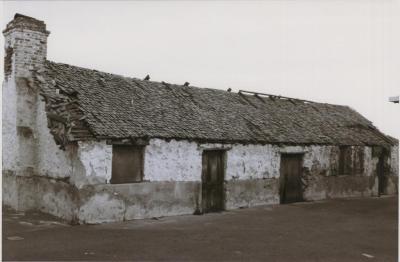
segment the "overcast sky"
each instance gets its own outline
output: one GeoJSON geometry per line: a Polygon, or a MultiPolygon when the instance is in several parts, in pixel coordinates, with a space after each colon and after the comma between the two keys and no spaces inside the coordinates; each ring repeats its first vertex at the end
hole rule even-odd
{"type": "Polygon", "coordinates": [[[0,2],[2,9],[2,28],[17,12],[43,20],[51,32],[48,43],[48,59],[54,61],[140,78],[150,74],[152,80],[183,84],[186,80],[195,86],[222,89],[232,88],[234,92],[241,89],[351,106],[372,121],[381,130],[400,139],[400,104],[388,103],[388,96],[400,95],[400,2],[391,0],[267,0],[242,2],[235,1],[177,2],[168,1],[108,2],[46,2],[26,1],[0,2]]]}

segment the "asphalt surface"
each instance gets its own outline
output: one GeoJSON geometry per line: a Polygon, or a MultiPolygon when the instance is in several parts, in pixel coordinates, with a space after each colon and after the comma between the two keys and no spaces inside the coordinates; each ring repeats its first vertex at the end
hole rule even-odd
{"type": "Polygon", "coordinates": [[[10,260],[129,260],[152,261],[156,260],[173,261],[302,261],[397,261],[398,234],[397,209],[397,197],[334,200],[259,207],[197,216],[192,215],[97,225],[87,225],[71,226],[44,214],[36,213],[19,213],[3,208],[3,260],[10,260]]]}

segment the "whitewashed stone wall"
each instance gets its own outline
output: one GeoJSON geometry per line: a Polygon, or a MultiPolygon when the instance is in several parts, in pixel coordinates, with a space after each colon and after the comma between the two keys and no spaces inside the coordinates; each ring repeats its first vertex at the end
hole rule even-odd
{"type": "Polygon", "coordinates": [[[280,156],[278,147],[270,145],[242,145],[234,144],[231,149],[227,151],[226,180],[237,179],[256,179],[275,178],[279,177],[280,160],[280,156]]]}
{"type": "MultiPolygon", "coordinates": [[[[226,150],[226,172],[225,176],[226,180],[234,180],[279,178],[280,174],[280,159],[281,153],[304,153],[303,162],[303,166],[309,169],[312,174],[318,174],[326,176],[337,175],[338,169],[338,147],[334,146],[282,146],[282,147],[270,145],[247,145],[234,144],[230,145],[225,145],[226,150]]],[[[152,139],[146,148],[144,172],[145,180],[150,181],[201,181],[202,163],[202,153],[204,149],[220,148],[221,144],[208,144],[199,146],[193,142],[172,140],[169,142],[159,139],[152,139]]],[[[375,175],[378,158],[372,158],[372,147],[365,147],[364,152],[364,176],[371,176],[375,175]]],[[[392,172],[398,172],[398,149],[393,149],[390,162],[394,169],[392,172]]]]}
{"type": "Polygon", "coordinates": [[[198,147],[196,143],[185,141],[180,141],[172,140],[169,142],[159,139],[151,139],[145,149],[144,164],[144,180],[153,181],[201,181],[202,163],[202,152],[198,147]]]}
{"type": "Polygon", "coordinates": [[[372,147],[365,147],[364,152],[364,174],[367,176],[375,176],[376,174],[376,169],[379,158],[377,157],[373,157],[372,152],[372,147]]]}
{"type": "Polygon", "coordinates": [[[34,31],[23,28],[14,28],[9,31],[5,31],[4,35],[5,39],[5,49],[7,55],[5,61],[6,70],[3,83],[2,97],[3,113],[2,111],[3,126],[2,130],[3,136],[3,170],[11,171],[15,174],[25,175],[37,172],[37,152],[35,151],[37,142],[36,121],[36,100],[37,96],[33,87],[28,83],[32,70],[39,69],[45,60],[46,54],[46,49],[47,33],[34,31]]]}
{"type": "Polygon", "coordinates": [[[86,142],[78,142],[78,156],[79,162],[82,164],[84,176],[80,177],[76,176],[74,177],[75,183],[79,188],[86,184],[100,184],[109,183],[111,178],[112,166],[112,145],[107,145],[105,141],[88,141],[86,142]]]}
{"type": "Polygon", "coordinates": [[[17,127],[16,120],[17,119],[16,112],[17,99],[16,88],[14,79],[10,79],[3,82],[2,95],[2,166],[3,170],[16,170],[17,167],[18,155],[17,127]]]}
{"type": "MultiPolygon", "coordinates": [[[[151,139],[145,150],[144,165],[144,180],[149,181],[201,181],[202,167],[202,154],[204,149],[222,148],[221,144],[209,144],[199,145],[193,142],[172,140],[168,142],[161,139],[151,139]]],[[[233,145],[224,145],[227,149],[226,164],[226,180],[239,179],[257,179],[274,178],[279,177],[280,160],[280,156],[278,147],[270,145],[242,145],[237,144],[233,145]]]]}
{"type": "Polygon", "coordinates": [[[333,171],[332,167],[336,166],[338,162],[338,158],[337,154],[333,154],[336,147],[332,146],[309,146],[304,148],[305,153],[303,160],[303,166],[310,169],[311,173],[318,174],[322,174],[328,176],[333,175],[333,171]]]}
{"type": "Polygon", "coordinates": [[[65,151],[60,149],[56,144],[54,139],[50,132],[48,127],[47,118],[45,110],[45,102],[41,100],[38,104],[37,115],[36,122],[37,120],[37,126],[35,134],[35,139],[37,142],[37,173],[42,176],[46,176],[56,178],[70,177],[73,176],[74,170],[73,168],[75,159],[74,155],[75,151],[73,147],[67,147],[65,151]]]}
{"type": "Polygon", "coordinates": [[[398,145],[393,147],[392,146],[390,160],[391,174],[397,176],[399,176],[399,147],[398,145]]]}

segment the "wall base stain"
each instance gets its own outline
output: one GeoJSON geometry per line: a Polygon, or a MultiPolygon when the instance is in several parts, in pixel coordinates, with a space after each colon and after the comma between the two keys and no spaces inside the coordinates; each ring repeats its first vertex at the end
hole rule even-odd
{"type": "MultiPolygon", "coordinates": [[[[3,171],[3,203],[17,210],[29,210],[33,209],[48,213],[64,219],[73,224],[91,224],[157,217],[200,213],[201,193],[201,182],[197,181],[187,182],[148,182],[128,184],[112,184],[88,185],[79,189],[67,182],[35,175],[27,176],[20,176],[11,171],[3,171]]],[[[375,177],[359,176],[318,176],[307,188],[304,194],[304,199],[308,201],[333,198],[369,196],[375,196],[377,190],[375,177]]],[[[227,210],[232,209],[279,203],[279,179],[265,179],[231,180],[225,182],[225,201],[227,210]]],[[[396,194],[398,190],[397,186],[398,178],[394,176],[388,176],[388,185],[386,189],[386,194],[396,194]]]]}
{"type": "Polygon", "coordinates": [[[259,205],[272,204],[278,204],[280,200],[279,199],[279,179],[261,179],[231,180],[227,182],[225,187],[226,191],[226,209],[233,209],[238,208],[251,207],[259,205]]]}

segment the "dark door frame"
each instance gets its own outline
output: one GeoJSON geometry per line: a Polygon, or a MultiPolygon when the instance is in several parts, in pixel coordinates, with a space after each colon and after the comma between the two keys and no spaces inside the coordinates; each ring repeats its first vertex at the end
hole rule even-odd
{"type": "Polygon", "coordinates": [[[378,158],[378,162],[376,166],[376,170],[378,179],[378,196],[384,195],[385,194],[385,190],[387,183],[386,171],[385,167],[385,163],[389,155],[386,149],[382,148],[378,158]]]}
{"type": "Polygon", "coordinates": [[[299,171],[299,185],[301,192],[301,198],[294,202],[300,202],[304,201],[304,192],[302,180],[303,172],[304,154],[305,153],[299,153],[295,152],[297,153],[281,153],[280,160],[280,173],[279,186],[279,190],[280,204],[291,203],[289,202],[285,202],[284,196],[286,183],[287,181],[287,176],[283,173],[282,166],[283,160],[285,157],[298,157],[301,159],[299,171]]]}
{"type": "Polygon", "coordinates": [[[223,211],[226,207],[226,202],[225,204],[226,198],[225,178],[226,176],[226,149],[207,149],[202,151],[202,165],[201,186],[201,213],[216,212],[223,211]],[[206,161],[206,157],[205,155],[209,152],[219,152],[221,155],[221,175],[222,176],[221,187],[222,192],[221,193],[221,201],[222,201],[220,210],[214,211],[210,210],[212,211],[207,210],[206,206],[206,197],[204,189],[205,184],[205,176],[208,171],[208,164],[204,162],[206,161]]]}

